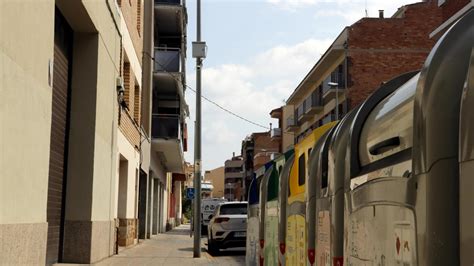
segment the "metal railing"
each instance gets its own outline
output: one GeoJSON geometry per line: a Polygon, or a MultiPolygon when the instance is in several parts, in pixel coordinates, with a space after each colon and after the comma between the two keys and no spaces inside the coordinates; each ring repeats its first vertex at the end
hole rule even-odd
{"type": "Polygon", "coordinates": [[[156,71],[177,72],[181,72],[181,50],[178,48],[165,48],[159,47],[154,49],[154,70],[156,71]]]}
{"type": "Polygon", "coordinates": [[[322,120],[322,125],[326,124],[333,121],[336,121],[336,115],[334,114],[328,114],[330,115],[326,115],[322,120]]]}
{"type": "Polygon", "coordinates": [[[307,113],[313,108],[321,107],[323,106],[322,95],[319,95],[319,91],[317,90],[316,90],[312,92],[311,95],[306,98],[305,101],[304,108],[305,106],[305,113],[307,113]]]}
{"type": "Polygon", "coordinates": [[[296,111],[296,115],[298,120],[301,119],[302,115],[303,116],[305,112],[305,104],[304,102],[302,103],[297,107],[296,111]]]}
{"type": "Polygon", "coordinates": [[[271,138],[280,137],[281,137],[281,128],[272,128],[271,133],[271,138]]]}
{"type": "Polygon", "coordinates": [[[340,89],[344,89],[345,87],[345,78],[344,73],[334,72],[332,72],[324,81],[322,85],[323,85],[323,96],[328,91],[334,87],[329,86],[329,84],[330,82],[339,84],[338,85],[337,88],[340,89]]]}
{"type": "Polygon", "coordinates": [[[297,126],[297,124],[294,116],[291,116],[287,118],[287,122],[286,126],[288,127],[297,126]]]}
{"type": "Polygon", "coordinates": [[[180,119],[178,115],[174,115],[152,114],[152,138],[181,139],[181,134],[180,119]]]}

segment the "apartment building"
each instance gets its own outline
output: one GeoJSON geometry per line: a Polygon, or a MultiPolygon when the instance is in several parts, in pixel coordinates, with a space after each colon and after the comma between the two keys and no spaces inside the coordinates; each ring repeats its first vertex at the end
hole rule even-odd
{"type": "Polygon", "coordinates": [[[343,115],[363,101],[384,82],[404,73],[420,69],[435,41],[428,36],[442,22],[442,12],[435,1],[411,4],[401,7],[393,16],[386,18],[381,10],[378,18],[363,18],[343,30],[320,59],[296,88],[287,101],[287,105],[292,107],[287,114],[282,115],[286,118],[285,131],[294,133],[296,142],[300,141],[314,129],[326,123],[340,119],[343,115]]]}
{"type": "Polygon", "coordinates": [[[242,156],[235,156],[235,152],[231,159],[225,161],[224,172],[224,177],[223,181],[224,185],[224,198],[230,201],[234,201],[235,200],[239,201],[244,200],[243,186],[244,184],[244,175],[243,166],[244,162],[242,156]]]}
{"type": "Polygon", "coordinates": [[[143,231],[140,236],[145,239],[146,220],[142,215],[146,210],[146,202],[140,201],[140,208],[145,208],[144,212],[138,212],[138,188],[141,181],[140,188],[146,195],[146,188],[148,181],[148,169],[143,166],[147,164],[141,164],[140,157],[142,140],[147,138],[147,134],[141,130],[142,105],[142,72],[143,30],[143,1],[128,1],[121,0],[117,1],[119,7],[120,22],[120,30],[122,35],[121,67],[123,91],[119,96],[117,140],[117,185],[115,192],[117,196],[116,223],[118,230],[118,243],[121,247],[136,244],[139,236],[137,233],[139,217],[141,222],[140,227],[143,231]]]}
{"type": "Polygon", "coordinates": [[[270,132],[257,132],[251,134],[245,138],[242,142],[242,147],[241,151],[243,162],[243,169],[245,180],[243,186],[244,195],[244,199],[248,199],[248,190],[251,181],[254,175],[254,171],[264,165],[277,155],[279,154],[280,143],[272,140],[270,132]]]}
{"type": "Polygon", "coordinates": [[[154,17],[153,54],[154,62],[153,66],[152,83],[151,150],[151,161],[161,162],[167,175],[169,188],[167,192],[169,209],[166,224],[169,229],[180,223],[181,218],[181,196],[183,184],[186,180],[185,170],[184,153],[187,149],[187,131],[185,119],[188,115],[188,107],[184,98],[186,83],[185,61],[186,57],[187,12],[184,0],[154,0],[154,17]]]}
{"type": "MultiPolygon", "coordinates": [[[[137,242],[137,238],[149,238],[151,234],[163,232],[169,220],[180,220],[182,166],[182,151],[186,149],[185,132],[176,135],[176,123],[152,123],[153,91],[166,92],[167,81],[157,77],[153,58],[156,35],[168,40],[163,32],[176,30],[180,25],[180,38],[185,39],[185,7],[179,2],[143,0],[68,1],[64,0],[45,0],[21,4],[17,1],[0,2],[0,18],[5,21],[16,21],[16,27],[7,27],[8,23],[1,23],[0,53],[1,71],[2,94],[9,103],[0,107],[0,118],[4,129],[0,135],[1,156],[0,161],[0,257],[3,264],[48,265],[60,262],[69,263],[93,263],[117,253],[119,246],[128,246],[137,242]],[[165,142],[173,131],[180,141],[179,145],[165,142]],[[181,155],[174,161],[170,156],[181,155]]],[[[185,128],[184,112],[180,112],[180,128],[185,128]]],[[[158,114],[169,111],[168,107],[158,106],[158,114]]],[[[184,83],[184,72],[176,74],[184,83]]]]}
{"type": "Polygon", "coordinates": [[[224,180],[225,168],[223,167],[219,167],[214,169],[205,171],[204,178],[204,180],[212,185],[212,192],[210,196],[210,197],[219,198],[223,198],[224,196],[224,180]]]}
{"type": "Polygon", "coordinates": [[[288,121],[287,117],[284,117],[284,114],[289,114],[293,107],[285,105],[275,109],[270,112],[271,118],[278,120],[278,127],[271,127],[270,133],[271,141],[279,144],[279,153],[283,153],[294,148],[294,133],[285,131],[287,121],[288,121]]]}
{"type": "Polygon", "coordinates": [[[116,168],[118,112],[117,78],[121,78],[121,35],[119,10],[114,0],[94,2],[55,0],[43,0],[20,4],[16,1],[1,1],[0,6],[1,30],[0,46],[1,84],[2,95],[8,104],[0,106],[0,118],[2,122],[0,168],[0,257],[3,264],[10,265],[20,264],[31,265],[52,264],[57,262],[92,263],[114,254],[115,241],[115,204],[116,168]],[[15,22],[14,28],[9,22],[15,22]]]}

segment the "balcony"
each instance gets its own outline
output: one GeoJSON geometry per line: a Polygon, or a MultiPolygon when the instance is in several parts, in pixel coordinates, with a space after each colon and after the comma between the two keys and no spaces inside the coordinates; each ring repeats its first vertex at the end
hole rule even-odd
{"type": "Polygon", "coordinates": [[[338,96],[344,94],[345,82],[344,74],[342,73],[333,72],[330,76],[329,75],[323,83],[323,99],[326,101],[335,97],[337,93],[338,96]],[[339,84],[337,85],[339,86],[329,86],[330,82],[339,84]]]}
{"type": "Polygon", "coordinates": [[[272,128],[270,132],[271,139],[272,141],[276,141],[281,140],[282,134],[281,128],[272,128]]]}
{"type": "Polygon", "coordinates": [[[168,72],[172,73],[177,72],[182,72],[181,65],[181,50],[178,48],[163,48],[159,47],[155,48],[154,55],[154,72],[168,72]]]}
{"type": "Polygon", "coordinates": [[[180,49],[176,48],[155,48],[154,56],[155,60],[154,66],[153,81],[153,89],[158,92],[162,95],[167,94],[178,94],[182,100],[184,98],[184,86],[183,82],[184,78],[183,67],[182,59],[183,59],[180,49]]]}
{"type": "Polygon", "coordinates": [[[322,97],[318,94],[318,90],[316,90],[311,93],[311,94],[305,101],[305,114],[311,115],[312,116],[316,114],[324,109],[323,107],[324,105],[322,99],[322,97]]]}
{"type": "Polygon", "coordinates": [[[308,120],[313,116],[305,112],[306,108],[307,110],[306,105],[306,101],[302,101],[304,102],[299,106],[298,106],[296,111],[297,115],[298,123],[303,123],[308,120]]]}
{"type": "Polygon", "coordinates": [[[157,153],[157,155],[166,168],[167,171],[175,173],[184,173],[184,165],[183,142],[180,117],[178,115],[174,115],[152,114],[152,150],[157,153]]]}
{"type": "Polygon", "coordinates": [[[325,116],[321,121],[322,121],[322,125],[326,124],[330,122],[338,120],[336,119],[336,115],[334,114],[329,114],[325,116]]]}
{"type": "Polygon", "coordinates": [[[298,125],[296,121],[295,120],[294,116],[291,116],[287,118],[286,129],[287,131],[294,132],[298,127],[298,125]]]}
{"type": "Polygon", "coordinates": [[[180,138],[181,133],[180,126],[180,120],[178,115],[168,115],[154,114],[152,117],[152,138],[175,139],[180,138]]]}
{"type": "Polygon", "coordinates": [[[164,35],[169,36],[182,36],[185,32],[185,28],[187,17],[186,13],[184,0],[155,0],[154,5],[155,3],[155,23],[157,32],[162,36],[164,35]]]}

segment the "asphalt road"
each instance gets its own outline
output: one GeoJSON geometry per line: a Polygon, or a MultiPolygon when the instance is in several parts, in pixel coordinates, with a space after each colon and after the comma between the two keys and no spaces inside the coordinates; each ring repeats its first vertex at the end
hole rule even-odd
{"type": "Polygon", "coordinates": [[[207,236],[208,235],[204,234],[201,239],[202,247],[205,247],[206,253],[205,255],[210,257],[216,265],[245,265],[245,248],[237,248],[221,249],[219,253],[216,255],[212,255],[208,252],[207,251],[207,236]]]}

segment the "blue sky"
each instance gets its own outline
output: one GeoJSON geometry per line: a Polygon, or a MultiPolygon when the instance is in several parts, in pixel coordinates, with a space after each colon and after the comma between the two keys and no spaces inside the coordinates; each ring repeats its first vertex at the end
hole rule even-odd
{"type": "MultiPolygon", "coordinates": [[[[369,17],[377,17],[379,8],[385,10],[386,16],[390,16],[402,5],[417,2],[405,0],[241,0],[202,0],[202,39],[208,43],[208,57],[204,60],[202,94],[234,112],[260,124],[277,126],[277,120],[271,119],[269,113],[272,109],[280,107],[303,78],[345,26],[352,24],[364,16],[366,6],[369,17]]],[[[203,170],[209,170],[223,165],[225,160],[230,158],[233,152],[240,154],[241,141],[252,132],[260,132],[265,130],[234,117],[203,100],[202,105],[202,148],[203,170]]],[[[195,88],[195,61],[191,55],[191,42],[196,39],[196,0],[187,0],[188,16],[188,43],[187,80],[188,86],[195,88]]],[[[188,119],[188,143],[189,151],[184,155],[187,161],[194,163],[194,148],[195,95],[192,91],[186,90],[186,100],[190,108],[191,115],[188,119]]]]}

